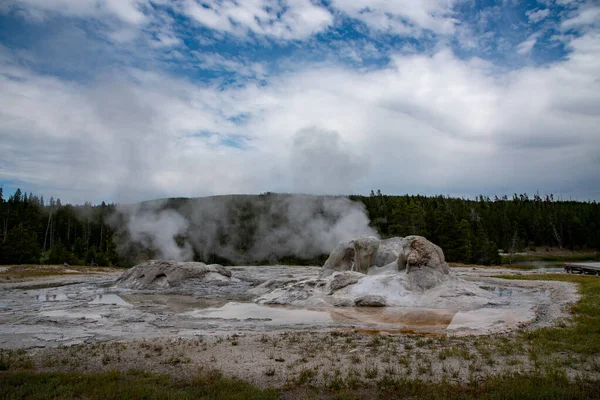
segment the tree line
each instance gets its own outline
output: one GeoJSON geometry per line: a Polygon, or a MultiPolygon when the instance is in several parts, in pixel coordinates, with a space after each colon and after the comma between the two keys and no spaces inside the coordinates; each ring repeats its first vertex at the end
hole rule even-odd
{"type": "Polygon", "coordinates": [[[114,241],[114,231],[107,222],[107,218],[114,212],[115,205],[103,203],[94,206],[90,203],[79,205],[62,204],[60,199],[51,198],[47,201],[33,194],[24,193],[19,189],[5,200],[2,188],[0,188],[0,221],[1,225],[0,264],[59,264],[68,263],[74,265],[119,265],[120,261],[114,241]]]}
{"type": "MultiPolygon", "coordinates": [[[[600,249],[600,205],[594,202],[560,201],[549,195],[545,196],[524,194],[492,198],[480,196],[476,199],[453,198],[444,196],[404,196],[388,195],[372,191],[369,196],[351,195],[350,200],[364,204],[372,225],[383,238],[394,236],[422,235],[441,246],[448,261],[489,265],[500,263],[499,250],[513,252],[542,247],[559,247],[572,250],[585,249],[600,249]]],[[[96,205],[89,203],[81,205],[62,204],[60,200],[51,198],[47,201],[33,194],[24,193],[19,189],[6,199],[0,187],[0,264],[53,264],[130,266],[157,253],[153,248],[139,244],[123,246],[128,231],[119,218],[111,218],[115,213],[117,205],[103,203],[96,205]]],[[[271,196],[243,196],[227,205],[228,225],[236,227],[236,235],[219,234],[218,241],[242,253],[249,250],[256,241],[257,224],[261,223],[260,209],[266,209],[271,196]],[[262,206],[257,208],[253,197],[260,197],[262,206]]],[[[218,254],[194,253],[194,260],[207,262],[236,263],[235,259],[218,254]]],[[[308,263],[321,262],[326,255],[304,261],[296,257],[279,255],[278,259],[260,260],[265,262],[308,263]]],[[[173,207],[186,199],[168,199],[164,207],[173,207]]],[[[176,241],[183,245],[186,238],[177,236],[176,241]]]]}
{"type": "Polygon", "coordinates": [[[442,247],[448,261],[489,265],[500,263],[499,250],[509,253],[526,250],[534,250],[540,247],[557,247],[571,250],[590,249],[600,249],[600,204],[593,202],[559,201],[552,194],[543,196],[536,194],[531,197],[525,193],[493,198],[480,196],[476,199],[453,198],[442,196],[396,196],[384,195],[379,190],[367,196],[349,196],[354,200],[364,202],[372,224],[383,237],[394,236],[422,235],[442,247]]]}

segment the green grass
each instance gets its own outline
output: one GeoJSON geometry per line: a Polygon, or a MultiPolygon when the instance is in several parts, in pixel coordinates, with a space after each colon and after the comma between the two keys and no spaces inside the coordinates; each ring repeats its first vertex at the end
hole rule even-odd
{"type": "MultiPolygon", "coordinates": [[[[338,377],[333,379],[325,386],[321,388],[293,386],[282,389],[260,389],[246,382],[233,378],[225,378],[218,372],[210,372],[190,380],[176,380],[171,377],[134,370],[123,373],[115,371],[95,374],[63,373],[44,373],[20,372],[0,373],[0,399],[71,399],[75,398],[92,399],[247,399],[311,398],[338,399],[391,399],[402,398],[453,399],[585,399],[597,397],[600,392],[600,380],[569,380],[560,370],[525,375],[517,374],[508,376],[488,378],[482,381],[474,381],[467,385],[459,385],[446,382],[433,383],[417,379],[387,375],[372,383],[361,381],[353,375],[345,379],[338,377]]],[[[310,370],[310,375],[302,376],[298,385],[302,385],[314,378],[314,371],[310,370]]]]}
{"type": "Polygon", "coordinates": [[[481,382],[474,382],[467,386],[462,386],[445,383],[432,384],[424,381],[385,377],[378,383],[382,392],[380,398],[416,398],[439,399],[583,399],[594,398],[598,396],[599,382],[585,381],[578,381],[572,382],[562,375],[549,374],[545,375],[517,375],[498,378],[490,378],[481,382]]]}
{"type": "MultiPolygon", "coordinates": [[[[512,263],[524,263],[532,261],[554,261],[558,262],[585,261],[596,261],[600,260],[600,253],[596,252],[597,253],[582,253],[558,255],[526,254],[514,254],[512,257],[512,263]]],[[[501,264],[508,264],[511,260],[511,256],[501,256],[501,264]]]]}
{"type": "Polygon", "coordinates": [[[272,389],[262,390],[243,381],[224,377],[219,372],[211,372],[189,381],[177,381],[167,376],[152,374],[133,370],[126,373],[122,373],[114,371],[100,374],[54,373],[45,373],[37,374],[29,372],[17,372],[0,374],[0,399],[69,399],[73,398],[96,399],[237,399],[252,399],[263,400],[278,399],[280,395],[278,391],[272,389]]]}
{"type": "Polygon", "coordinates": [[[552,263],[546,264],[542,266],[533,264],[522,263],[504,264],[500,266],[504,268],[519,270],[533,270],[545,268],[563,268],[566,264],[563,262],[554,262],[552,263]]]}
{"type": "Polygon", "coordinates": [[[534,270],[540,268],[532,264],[505,264],[507,265],[502,265],[503,268],[513,269],[520,270],[534,270]]]}
{"type": "Polygon", "coordinates": [[[557,352],[565,352],[586,355],[600,355],[600,279],[596,277],[577,275],[549,274],[545,275],[497,276],[500,278],[519,280],[537,280],[570,282],[578,284],[581,300],[571,308],[572,318],[572,323],[549,327],[531,331],[522,331],[519,336],[528,341],[534,350],[546,354],[557,352]]]}
{"type": "Polygon", "coordinates": [[[25,350],[21,349],[17,350],[5,349],[0,349],[0,371],[17,370],[31,370],[35,368],[35,365],[33,361],[27,354],[25,350]]]}
{"type": "Polygon", "coordinates": [[[25,280],[29,280],[54,276],[63,276],[67,275],[71,276],[75,276],[80,273],[90,273],[88,274],[111,272],[118,272],[123,270],[112,267],[98,267],[76,266],[70,266],[66,268],[62,266],[52,265],[6,265],[7,270],[0,272],[0,281],[15,281],[19,282],[25,280]],[[78,272],[67,271],[69,270],[73,270],[78,272]]]}

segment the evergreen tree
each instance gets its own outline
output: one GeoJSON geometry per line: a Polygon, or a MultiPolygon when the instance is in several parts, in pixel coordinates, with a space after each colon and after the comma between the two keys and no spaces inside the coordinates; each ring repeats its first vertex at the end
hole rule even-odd
{"type": "MultiPolygon", "coordinates": [[[[556,246],[574,250],[600,248],[600,205],[594,202],[557,201],[552,194],[544,196],[537,193],[531,197],[525,193],[499,197],[478,196],[475,200],[451,198],[440,196],[389,196],[372,190],[369,196],[350,196],[351,201],[363,202],[373,226],[383,238],[392,236],[422,235],[442,247],[448,261],[494,264],[500,262],[498,250],[511,251],[556,246]]],[[[91,263],[130,266],[141,260],[155,256],[155,250],[132,241],[127,230],[127,220],[115,213],[115,205],[106,203],[77,205],[64,204],[52,197],[47,201],[31,192],[24,193],[19,188],[7,200],[0,186],[0,263],[43,262],[81,264],[91,263]]],[[[222,203],[220,199],[213,202],[226,210],[227,220],[220,221],[207,214],[206,218],[216,225],[213,241],[244,258],[254,260],[259,249],[255,248],[256,236],[263,226],[282,232],[281,240],[297,239],[298,253],[302,252],[302,240],[290,225],[288,210],[272,210],[273,202],[279,195],[271,193],[259,196],[235,197],[233,201],[222,203]]],[[[238,262],[238,258],[211,253],[195,247],[194,259],[199,261],[225,263],[238,262]]],[[[161,204],[160,209],[173,209],[185,216],[193,208],[194,200],[170,199],[161,204]]],[[[275,242],[263,252],[265,261],[275,263],[285,255],[274,253],[279,244],[275,242]]],[[[333,224],[334,220],[326,216],[322,205],[307,213],[306,218],[317,216],[333,224]]],[[[202,235],[203,226],[195,221],[188,231],[202,235]]],[[[174,238],[180,247],[189,242],[190,238],[183,235],[174,238]]]]}
{"type": "Polygon", "coordinates": [[[466,219],[462,219],[458,225],[456,243],[456,248],[454,257],[457,262],[468,263],[472,260],[471,227],[469,223],[466,219]]]}
{"type": "Polygon", "coordinates": [[[19,225],[9,231],[6,240],[1,246],[2,262],[4,264],[39,264],[40,251],[35,233],[25,228],[21,222],[19,225]]]}

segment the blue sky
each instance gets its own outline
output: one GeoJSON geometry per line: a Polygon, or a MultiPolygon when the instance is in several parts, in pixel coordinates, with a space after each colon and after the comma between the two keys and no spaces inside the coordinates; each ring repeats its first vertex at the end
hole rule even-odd
{"type": "Polygon", "coordinates": [[[560,0],[526,1],[427,0],[419,1],[353,0],[53,0],[6,0],[0,4],[0,178],[6,195],[19,188],[72,202],[131,201],[168,196],[187,196],[274,191],[336,194],[369,192],[439,194],[469,196],[541,191],[583,200],[600,198],[600,2],[560,0]]]}

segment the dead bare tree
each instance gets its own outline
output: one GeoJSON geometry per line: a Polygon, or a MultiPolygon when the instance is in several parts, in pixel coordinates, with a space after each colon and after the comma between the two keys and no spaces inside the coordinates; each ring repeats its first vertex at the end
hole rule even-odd
{"type": "Polygon", "coordinates": [[[515,230],[515,232],[512,238],[509,250],[509,264],[512,265],[512,260],[513,256],[517,249],[518,239],[518,230],[515,230]]]}
{"type": "Polygon", "coordinates": [[[47,242],[48,234],[50,227],[52,214],[53,208],[51,205],[47,226],[47,227],[44,239],[43,251],[46,251],[46,246],[47,242]]]}
{"type": "Polygon", "coordinates": [[[10,208],[7,207],[6,215],[4,217],[2,223],[3,221],[3,243],[5,243],[7,238],[8,227],[8,223],[10,211],[10,208]]]}
{"type": "Polygon", "coordinates": [[[555,238],[558,244],[560,249],[562,249],[562,238],[557,229],[556,230],[556,225],[552,222],[551,222],[554,238],[555,238]]]}

